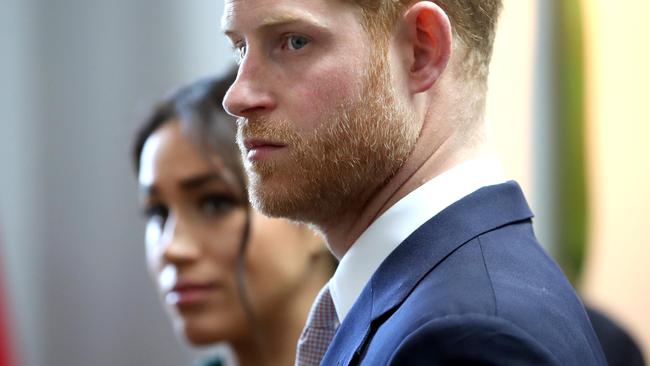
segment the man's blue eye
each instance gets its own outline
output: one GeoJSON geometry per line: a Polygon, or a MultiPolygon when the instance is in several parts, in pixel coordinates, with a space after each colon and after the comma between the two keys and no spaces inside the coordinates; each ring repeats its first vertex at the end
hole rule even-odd
{"type": "Polygon", "coordinates": [[[288,45],[290,49],[294,50],[298,50],[306,46],[309,42],[309,41],[306,37],[298,36],[289,36],[288,39],[288,45]]]}

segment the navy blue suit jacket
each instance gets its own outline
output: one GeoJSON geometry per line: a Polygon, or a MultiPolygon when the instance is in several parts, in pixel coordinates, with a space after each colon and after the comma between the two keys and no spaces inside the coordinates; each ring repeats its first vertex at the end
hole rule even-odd
{"type": "Polygon", "coordinates": [[[503,184],[482,188],[452,205],[428,221],[406,239],[379,267],[342,323],[320,365],[405,365],[606,365],[602,351],[580,300],[560,269],[538,244],[531,225],[532,214],[518,185],[514,181],[503,184]]]}

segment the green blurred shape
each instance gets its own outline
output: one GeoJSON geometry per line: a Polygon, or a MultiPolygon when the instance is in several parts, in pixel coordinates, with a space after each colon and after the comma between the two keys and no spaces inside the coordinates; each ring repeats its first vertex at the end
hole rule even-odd
{"type": "Polygon", "coordinates": [[[557,209],[555,217],[557,230],[556,256],[568,277],[575,284],[578,279],[582,269],[586,243],[587,221],[587,194],[585,158],[585,102],[584,95],[585,83],[583,37],[583,25],[580,0],[555,0],[555,30],[557,91],[556,100],[557,109],[556,122],[555,170],[556,176],[556,205],[557,209]]]}

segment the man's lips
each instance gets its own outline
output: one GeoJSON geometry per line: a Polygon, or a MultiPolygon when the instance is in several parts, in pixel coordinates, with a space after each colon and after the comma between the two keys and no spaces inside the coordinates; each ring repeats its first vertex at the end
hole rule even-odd
{"type": "Polygon", "coordinates": [[[216,283],[210,282],[178,282],[173,288],[166,293],[165,299],[168,304],[180,307],[195,305],[202,303],[210,296],[210,294],[219,289],[219,287],[216,283]]]}
{"type": "Polygon", "coordinates": [[[269,158],[271,154],[272,154],[287,147],[287,145],[280,142],[269,140],[254,138],[245,138],[244,141],[244,146],[247,152],[247,159],[250,161],[260,161],[269,158]]]}

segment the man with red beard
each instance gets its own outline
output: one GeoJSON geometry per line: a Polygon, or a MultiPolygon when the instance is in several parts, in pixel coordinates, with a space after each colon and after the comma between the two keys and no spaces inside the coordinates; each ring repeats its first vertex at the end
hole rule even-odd
{"type": "Polygon", "coordinates": [[[604,357],[580,301],[561,271],[539,246],[532,232],[530,211],[518,185],[503,178],[498,165],[488,153],[483,115],[487,77],[496,23],[501,6],[500,0],[226,0],[222,26],[240,58],[239,75],[223,102],[227,110],[238,118],[238,138],[249,180],[249,196],[254,206],[268,215],[284,217],[312,225],[323,233],[332,252],[341,260],[336,273],[317,298],[298,345],[297,365],[414,365],[483,364],[604,365],[604,357]]]}

